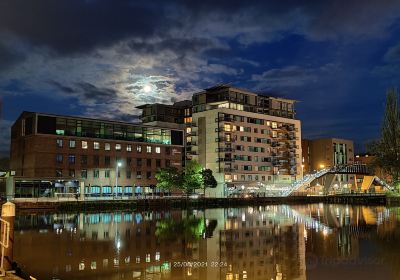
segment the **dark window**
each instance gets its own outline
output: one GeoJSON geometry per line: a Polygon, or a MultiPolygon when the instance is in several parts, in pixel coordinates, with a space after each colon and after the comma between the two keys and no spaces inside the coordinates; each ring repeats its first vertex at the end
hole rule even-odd
{"type": "Polygon", "coordinates": [[[81,164],[83,165],[87,165],[87,155],[81,155],[81,164]]]}
{"type": "Polygon", "coordinates": [[[55,117],[43,116],[38,116],[38,125],[37,129],[38,133],[47,134],[55,134],[56,130],[56,119],[55,117]]]}
{"type": "Polygon", "coordinates": [[[74,169],[70,169],[69,172],[69,176],[71,177],[75,177],[75,170],[74,169]]]}
{"type": "Polygon", "coordinates": [[[74,155],[69,155],[68,160],[69,163],[71,164],[75,164],[76,156],[74,155]]]}
{"type": "Polygon", "coordinates": [[[62,163],[63,161],[63,155],[59,154],[57,154],[56,157],[56,162],[58,163],[62,163]]]}
{"type": "Polygon", "coordinates": [[[170,147],[166,147],[165,149],[165,153],[168,155],[172,154],[171,153],[171,151],[170,147]]]}
{"type": "Polygon", "coordinates": [[[127,166],[130,166],[132,161],[132,160],[129,156],[127,159],[127,166]]]}
{"type": "Polygon", "coordinates": [[[151,159],[147,159],[146,161],[147,167],[151,167],[151,164],[152,160],[151,159]]]}
{"type": "Polygon", "coordinates": [[[93,177],[95,178],[99,178],[99,170],[93,170],[93,177]]]}
{"type": "Polygon", "coordinates": [[[131,172],[132,171],[128,170],[126,172],[126,178],[129,179],[131,178],[131,172]]]}
{"type": "Polygon", "coordinates": [[[183,132],[181,131],[171,130],[171,144],[174,145],[183,145],[183,132]]]}
{"type": "Polygon", "coordinates": [[[25,135],[29,135],[33,133],[33,117],[29,117],[25,119],[25,135]]]}
{"type": "Polygon", "coordinates": [[[147,172],[146,173],[146,177],[147,179],[151,179],[151,172],[149,171],[147,172]]]}
{"type": "Polygon", "coordinates": [[[57,169],[56,172],[56,177],[62,177],[62,170],[61,169],[57,169]]]}
{"type": "Polygon", "coordinates": [[[108,166],[110,165],[110,156],[105,156],[105,165],[108,166]]]}
{"type": "Polygon", "coordinates": [[[166,167],[170,167],[171,163],[170,164],[170,160],[166,160],[165,163],[166,167]]]}
{"type": "Polygon", "coordinates": [[[87,170],[83,169],[85,170],[81,170],[81,177],[83,178],[87,178],[87,170]]]}
{"type": "Polygon", "coordinates": [[[99,166],[99,156],[98,155],[94,155],[93,158],[93,165],[95,166],[99,166]]]}
{"type": "Polygon", "coordinates": [[[160,159],[156,159],[156,167],[161,167],[161,160],[160,159]]]}
{"type": "Polygon", "coordinates": [[[137,160],[137,166],[142,166],[142,160],[143,159],[139,158],[137,160]]]}

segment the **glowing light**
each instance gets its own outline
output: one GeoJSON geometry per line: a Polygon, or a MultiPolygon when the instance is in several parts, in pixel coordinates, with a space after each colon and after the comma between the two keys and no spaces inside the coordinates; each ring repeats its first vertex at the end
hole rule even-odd
{"type": "Polygon", "coordinates": [[[149,93],[152,89],[150,85],[146,84],[148,85],[144,85],[143,90],[145,93],[149,93]]]}

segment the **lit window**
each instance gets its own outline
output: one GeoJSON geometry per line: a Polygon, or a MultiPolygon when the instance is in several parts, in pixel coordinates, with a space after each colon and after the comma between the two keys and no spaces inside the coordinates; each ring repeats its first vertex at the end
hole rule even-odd
{"type": "Polygon", "coordinates": [[[61,139],[57,139],[57,146],[58,148],[62,148],[63,146],[63,140],[61,139]]]}
{"type": "Polygon", "coordinates": [[[192,132],[192,128],[191,127],[187,127],[186,129],[186,133],[190,134],[192,132]]]}
{"type": "Polygon", "coordinates": [[[110,149],[110,143],[105,143],[105,149],[106,151],[110,151],[111,147],[110,149]]]}
{"type": "Polygon", "coordinates": [[[87,141],[82,141],[82,149],[87,149],[88,148],[88,144],[87,141]]]}
{"type": "Polygon", "coordinates": [[[126,151],[131,152],[132,150],[132,145],[128,144],[126,147],[126,151]]]}
{"type": "Polygon", "coordinates": [[[155,150],[155,152],[159,154],[160,152],[161,154],[161,148],[160,147],[156,147],[155,150]]]}
{"type": "Polygon", "coordinates": [[[81,271],[85,269],[85,265],[82,261],[80,264],[79,262],[79,270],[81,271]]]}
{"type": "Polygon", "coordinates": [[[137,152],[140,153],[141,153],[142,149],[142,146],[138,145],[136,148],[137,152]]]}
{"type": "Polygon", "coordinates": [[[156,252],[155,256],[155,260],[158,261],[160,261],[160,252],[156,252]]]}
{"type": "Polygon", "coordinates": [[[224,124],[224,131],[229,131],[230,133],[231,129],[231,126],[228,124],[224,124]]]}
{"type": "Polygon", "coordinates": [[[272,128],[275,129],[277,128],[277,123],[276,122],[272,122],[272,128]]]}
{"type": "Polygon", "coordinates": [[[76,146],[76,141],[74,140],[69,140],[69,148],[75,148],[76,146]]]}
{"type": "Polygon", "coordinates": [[[150,254],[146,254],[146,262],[150,262],[150,254]]]}
{"type": "Polygon", "coordinates": [[[116,144],[115,147],[116,150],[119,151],[120,151],[122,147],[121,148],[121,144],[116,144]]]}
{"type": "Polygon", "coordinates": [[[152,147],[150,146],[146,146],[146,151],[147,153],[151,153],[152,151],[152,147]]]}
{"type": "Polygon", "coordinates": [[[91,270],[96,270],[96,262],[94,261],[92,262],[91,263],[91,270]]]}
{"type": "Polygon", "coordinates": [[[140,262],[140,256],[137,256],[136,259],[136,263],[139,264],[140,262]]]}
{"type": "Polygon", "coordinates": [[[100,143],[98,142],[94,142],[93,144],[94,150],[99,150],[100,148],[100,143]]]}

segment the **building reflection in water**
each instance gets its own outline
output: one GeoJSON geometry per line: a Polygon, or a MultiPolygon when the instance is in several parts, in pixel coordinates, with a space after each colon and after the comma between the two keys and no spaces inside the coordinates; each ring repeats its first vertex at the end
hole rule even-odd
{"type": "Polygon", "coordinates": [[[51,214],[21,215],[16,218],[14,258],[25,271],[40,279],[224,279],[305,279],[309,255],[320,258],[334,258],[355,259],[360,258],[360,240],[374,238],[380,235],[395,231],[397,227],[396,218],[392,210],[382,207],[372,207],[315,204],[300,206],[276,205],[272,206],[220,209],[210,209],[205,211],[164,211],[63,214],[51,214]]]}

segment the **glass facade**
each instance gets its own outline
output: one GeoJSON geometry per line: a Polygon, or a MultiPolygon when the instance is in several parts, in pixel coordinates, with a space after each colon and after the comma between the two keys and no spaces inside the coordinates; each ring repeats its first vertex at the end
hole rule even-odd
{"type": "Polygon", "coordinates": [[[175,144],[180,145],[181,140],[176,143],[172,140],[183,137],[183,133],[180,131],[154,127],[145,127],[141,126],[100,121],[95,120],[75,119],[60,117],[51,117],[38,115],[38,133],[69,136],[86,137],[104,139],[110,139],[130,141],[165,144],[175,144]]]}

